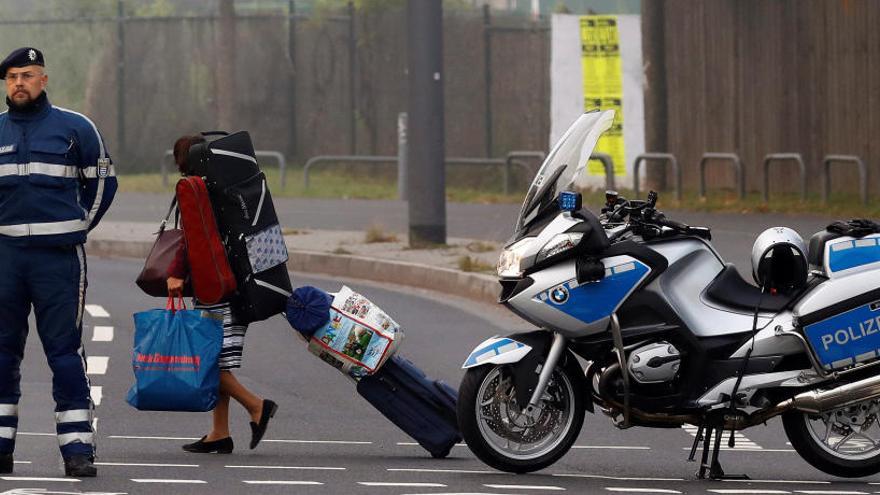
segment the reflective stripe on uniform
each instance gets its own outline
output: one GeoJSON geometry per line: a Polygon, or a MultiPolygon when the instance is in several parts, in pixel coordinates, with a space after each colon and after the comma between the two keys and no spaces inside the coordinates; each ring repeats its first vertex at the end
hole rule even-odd
{"type": "Polygon", "coordinates": [[[86,230],[89,225],[88,221],[76,219],[65,221],[28,224],[6,225],[0,225],[0,235],[15,237],[23,237],[33,235],[52,235],[72,233],[86,230]]]}
{"type": "Polygon", "coordinates": [[[18,416],[18,404],[0,404],[0,416],[18,416]]]}
{"type": "Polygon", "coordinates": [[[93,443],[94,435],[92,432],[75,432],[71,433],[67,433],[58,435],[58,441],[60,446],[64,446],[73,443],[77,442],[90,445],[93,443]]]}
{"type": "Polygon", "coordinates": [[[60,411],[55,413],[56,422],[59,423],[84,422],[91,422],[91,411],[87,409],[78,409],[74,410],[60,411]]]}
{"type": "Polygon", "coordinates": [[[55,164],[39,162],[30,162],[22,164],[0,164],[0,177],[11,176],[27,176],[33,174],[43,175],[60,178],[78,178],[80,175],[80,168],[75,165],[71,165],[55,164]]]}
{"type": "Polygon", "coordinates": [[[0,439],[14,440],[16,436],[17,429],[12,427],[0,427],[0,439]]]}

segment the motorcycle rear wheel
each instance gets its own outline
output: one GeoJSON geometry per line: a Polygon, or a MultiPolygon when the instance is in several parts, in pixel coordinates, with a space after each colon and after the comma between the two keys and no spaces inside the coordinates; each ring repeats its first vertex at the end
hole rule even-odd
{"type": "Polygon", "coordinates": [[[880,401],[869,400],[848,407],[817,414],[805,413],[801,411],[789,411],[782,415],[784,429],[793,447],[803,459],[816,468],[831,475],[850,478],[869,476],[880,472],[880,401]]]}
{"type": "Polygon", "coordinates": [[[516,402],[511,365],[487,365],[469,369],[462,380],[459,391],[458,412],[459,424],[464,440],[477,457],[491,467],[507,472],[522,473],[540,470],[559,460],[571,447],[581,430],[585,409],[585,381],[582,370],[574,357],[569,355],[555,369],[543,398],[532,412],[525,411],[516,402]]]}

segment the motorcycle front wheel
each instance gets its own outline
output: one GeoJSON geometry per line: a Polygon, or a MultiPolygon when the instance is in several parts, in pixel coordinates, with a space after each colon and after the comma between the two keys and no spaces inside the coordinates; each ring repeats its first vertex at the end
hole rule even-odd
{"type": "Polygon", "coordinates": [[[537,406],[530,411],[516,402],[512,365],[487,365],[469,369],[462,380],[459,391],[458,412],[459,424],[464,440],[477,457],[490,466],[506,472],[525,473],[542,469],[554,463],[569,450],[579,434],[584,419],[585,381],[582,370],[574,357],[568,354],[554,370],[547,388],[537,406]]]}
{"type": "Polygon", "coordinates": [[[803,459],[816,468],[831,475],[851,478],[868,476],[880,472],[880,400],[868,400],[847,407],[816,414],[793,411],[786,412],[782,417],[785,432],[794,448],[803,459]]]}

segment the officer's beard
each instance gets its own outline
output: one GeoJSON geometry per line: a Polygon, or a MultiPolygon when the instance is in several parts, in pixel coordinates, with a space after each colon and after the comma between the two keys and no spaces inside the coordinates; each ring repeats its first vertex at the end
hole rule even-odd
{"type": "Polygon", "coordinates": [[[42,102],[46,100],[46,96],[45,91],[41,91],[39,95],[35,98],[26,100],[25,102],[19,103],[11,99],[7,95],[6,102],[10,110],[17,113],[34,113],[40,107],[42,102]]]}

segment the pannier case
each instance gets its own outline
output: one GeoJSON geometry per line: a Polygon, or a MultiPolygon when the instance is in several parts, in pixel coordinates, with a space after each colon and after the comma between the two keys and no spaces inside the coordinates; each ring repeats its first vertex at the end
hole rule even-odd
{"type": "Polygon", "coordinates": [[[873,361],[880,357],[880,277],[877,270],[880,266],[880,235],[874,234],[860,238],[828,235],[819,232],[810,245],[817,250],[811,261],[812,268],[822,272],[828,279],[813,290],[799,302],[794,309],[797,325],[803,332],[819,364],[828,371],[849,368],[857,364],[873,361]]]}
{"type": "Polygon", "coordinates": [[[415,440],[435,458],[442,458],[447,456],[455,444],[462,440],[458,427],[456,413],[457,391],[442,381],[430,379],[407,359],[394,355],[375,374],[362,377],[357,386],[357,392],[387,418],[415,440]]]}
{"type": "Polygon", "coordinates": [[[265,175],[259,170],[249,133],[242,131],[192,146],[188,156],[188,164],[193,173],[204,177],[212,202],[218,225],[239,288],[231,302],[237,318],[242,324],[262,320],[283,312],[292,288],[286,264],[288,256],[281,229],[267,185],[265,175]]]}
{"type": "Polygon", "coordinates": [[[200,177],[189,176],[179,180],[176,187],[176,194],[187,247],[188,261],[195,297],[201,302],[207,304],[216,304],[235,292],[237,283],[227,259],[225,250],[220,237],[206,186],[200,177]]]}

